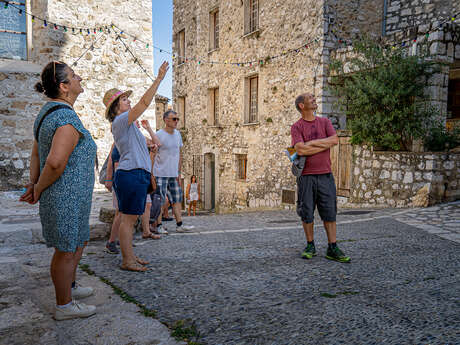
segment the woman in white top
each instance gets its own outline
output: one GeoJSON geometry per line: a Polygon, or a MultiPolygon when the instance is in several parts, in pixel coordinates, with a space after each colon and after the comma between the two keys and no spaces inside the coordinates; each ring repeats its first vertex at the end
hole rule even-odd
{"type": "Polygon", "coordinates": [[[189,202],[188,215],[189,217],[191,214],[191,209],[193,206],[193,213],[194,217],[196,214],[196,206],[198,201],[200,200],[199,183],[198,183],[195,175],[192,175],[190,184],[188,185],[186,193],[186,197],[189,202]]]}

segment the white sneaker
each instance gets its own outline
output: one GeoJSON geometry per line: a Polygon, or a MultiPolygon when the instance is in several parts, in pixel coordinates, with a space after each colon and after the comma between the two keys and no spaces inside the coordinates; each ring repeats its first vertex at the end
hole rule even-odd
{"type": "Polygon", "coordinates": [[[75,288],[72,288],[71,290],[72,298],[77,299],[79,299],[87,297],[93,294],[94,291],[93,288],[89,287],[82,287],[77,284],[76,284],[75,288]]]}
{"type": "Polygon", "coordinates": [[[176,232],[179,233],[185,233],[192,232],[192,228],[191,227],[181,226],[177,226],[176,224],[176,232]]]}
{"type": "Polygon", "coordinates": [[[96,313],[96,307],[92,305],[86,305],[82,303],[79,303],[72,299],[71,305],[67,307],[63,308],[55,307],[55,317],[54,315],[55,320],[64,320],[76,318],[81,318],[88,317],[96,313]]]}
{"type": "Polygon", "coordinates": [[[159,234],[163,234],[167,235],[168,233],[168,232],[165,227],[161,224],[157,227],[156,232],[159,234]]]}

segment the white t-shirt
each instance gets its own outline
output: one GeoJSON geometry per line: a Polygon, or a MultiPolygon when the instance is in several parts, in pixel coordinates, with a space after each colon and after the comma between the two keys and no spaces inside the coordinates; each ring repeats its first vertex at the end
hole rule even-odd
{"type": "Polygon", "coordinates": [[[117,169],[124,170],[143,169],[151,173],[151,161],[145,138],[134,122],[129,125],[128,116],[129,112],[127,111],[115,117],[115,118],[112,124],[112,131],[115,143],[120,155],[119,165],[118,165],[117,169]]]}
{"type": "Polygon", "coordinates": [[[178,177],[179,162],[180,156],[180,149],[183,145],[182,139],[181,135],[179,131],[175,129],[173,133],[171,134],[162,129],[155,133],[160,141],[161,145],[155,157],[153,172],[154,176],[159,177],[178,177]]]}

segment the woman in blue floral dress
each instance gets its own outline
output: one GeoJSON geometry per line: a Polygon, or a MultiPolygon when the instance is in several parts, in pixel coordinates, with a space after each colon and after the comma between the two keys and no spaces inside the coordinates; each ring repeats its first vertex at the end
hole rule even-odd
{"type": "Polygon", "coordinates": [[[35,121],[34,128],[35,139],[32,150],[30,166],[31,183],[26,186],[26,192],[20,199],[33,204],[39,202],[39,210],[44,237],[48,247],[54,247],[55,251],[51,263],[51,274],[56,294],[55,318],[59,320],[90,316],[96,312],[96,307],[75,302],[72,298],[83,298],[92,294],[93,288],[76,286],[75,279],[77,266],[89,237],[89,221],[94,183],[94,167],[96,155],[96,146],[89,131],[85,128],[72,106],[83,89],[80,84],[82,79],[65,63],[52,61],[46,66],[41,75],[41,81],[36,86],[37,91],[45,93],[49,100],[42,108],[35,121]]]}

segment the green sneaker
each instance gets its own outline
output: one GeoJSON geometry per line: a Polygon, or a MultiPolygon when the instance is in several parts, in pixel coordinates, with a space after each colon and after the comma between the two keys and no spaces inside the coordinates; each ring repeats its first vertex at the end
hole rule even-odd
{"type": "Polygon", "coordinates": [[[303,259],[312,259],[314,255],[315,256],[317,255],[316,252],[315,245],[313,244],[307,244],[306,248],[304,250],[301,255],[303,259]]]}
{"type": "Polygon", "coordinates": [[[336,246],[335,248],[328,247],[326,255],[326,258],[340,262],[345,263],[347,263],[351,261],[351,258],[347,256],[336,246]]]}

